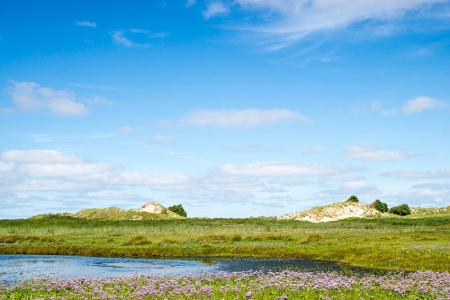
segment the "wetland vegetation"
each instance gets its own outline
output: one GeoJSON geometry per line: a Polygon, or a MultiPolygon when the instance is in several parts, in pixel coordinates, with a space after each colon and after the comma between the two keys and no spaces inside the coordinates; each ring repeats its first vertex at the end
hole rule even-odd
{"type": "Polygon", "coordinates": [[[294,258],[316,259],[337,261],[363,267],[396,270],[423,270],[446,271],[450,270],[450,220],[448,210],[435,215],[426,213],[404,217],[350,219],[324,223],[313,223],[289,220],[277,220],[272,218],[226,219],[182,219],[130,221],[122,220],[83,219],[66,216],[48,216],[37,219],[7,220],[0,221],[0,254],[39,254],[155,258],[213,257],[294,258]]]}

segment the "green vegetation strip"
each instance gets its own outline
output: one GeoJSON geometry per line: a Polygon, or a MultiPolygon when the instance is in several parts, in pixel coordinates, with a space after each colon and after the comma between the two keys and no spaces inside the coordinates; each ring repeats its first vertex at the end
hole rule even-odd
{"type": "Polygon", "coordinates": [[[44,254],[152,258],[210,257],[301,258],[331,260],[368,268],[450,271],[450,215],[440,215],[417,218],[401,217],[374,219],[354,219],[335,222],[317,224],[268,218],[238,219],[189,219],[132,221],[92,220],[60,216],[51,216],[39,219],[13,220],[0,220],[0,254],[44,254]]]}
{"type": "Polygon", "coordinates": [[[420,271],[412,273],[393,273],[377,276],[370,275],[360,276],[345,275],[332,272],[300,272],[285,271],[268,273],[260,272],[206,273],[194,275],[174,276],[144,276],[122,277],[111,279],[95,279],[83,278],[68,280],[37,279],[33,281],[23,282],[8,288],[0,288],[0,298],[8,299],[134,299],[236,299],[274,299],[278,300],[297,299],[443,299],[449,299],[450,273],[446,272],[420,271]]]}

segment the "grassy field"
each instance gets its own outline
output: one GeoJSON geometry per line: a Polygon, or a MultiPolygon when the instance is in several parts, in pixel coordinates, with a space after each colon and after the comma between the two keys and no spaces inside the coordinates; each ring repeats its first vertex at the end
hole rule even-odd
{"type": "Polygon", "coordinates": [[[0,289],[0,298],[9,299],[134,299],[172,299],[176,300],[187,299],[270,299],[274,300],[301,299],[412,299],[448,299],[450,292],[448,285],[450,278],[450,273],[426,271],[403,274],[391,274],[379,276],[350,276],[329,272],[315,273],[286,271],[273,273],[247,272],[189,275],[179,277],[143,276],[126,277],[102,280],[85,278],[70,280],[39,280],[32,282],[24,282],[9,289],[0,289]]]}
{"type": "Polygon", "coordinates": [[[362,267],[392,269],[450,271],[450,217],[446,214],[436,216],[397,217],[378,219],[353,219],[319,224],[266,218],[240,219],[191,219],[169,220],[117,221],[77,219],[69,217],[49,217],[41,219],[9,220],[0,220],[0,254],[48,254],[129,257],[247,257],[306,258],[339,261],[362,267]]]}

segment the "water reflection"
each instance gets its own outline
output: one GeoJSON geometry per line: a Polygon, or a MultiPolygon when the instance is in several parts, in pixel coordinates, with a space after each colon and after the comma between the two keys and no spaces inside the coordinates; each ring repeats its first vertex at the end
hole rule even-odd
{"type": "Polygon", "coordinates": [[[19,255],[0,255],[0,283],[7,284],[12,284],[19,281],[39,277],[47,277],[61,279],[68,279],[80,277],[106,278],[139,274],[148,275],[179,275],[196,273],[224,271],[228,272],[247,271],[279,271],[284,270],[307,271],[339,271],[368,272],[364,269],[352,268],[340,264],[329,262],[309,260],[275,259],[189,259],[181,260],[159,259],[100,258],[94,257],[59,256],[19,255]]]}

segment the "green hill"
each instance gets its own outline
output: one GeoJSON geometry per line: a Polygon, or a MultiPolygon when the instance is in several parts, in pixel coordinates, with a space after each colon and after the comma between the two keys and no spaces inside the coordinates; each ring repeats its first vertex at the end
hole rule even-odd
{"type": "Polygon", "coordinates": [[[135,221],[144,220],[167,219],[183,219],[184,217],[177,214],[169,210],[160,204],[154,202],[145,204],[142,208],[138,209],[125,210],[120,208],[115,207],[105,208],[92,208],[80,210],[79,212],[73,213],[64,213],[48,215],[49,214],[38,215],[31,218],[35,219],[44,218],[51,216],[66,216],[75,218],[86,219],[94,219],[117,220],[137,220],[135,221]],[[155,212],[148,212],[147,207],[150,205],[156,207],[155,212]]]}

